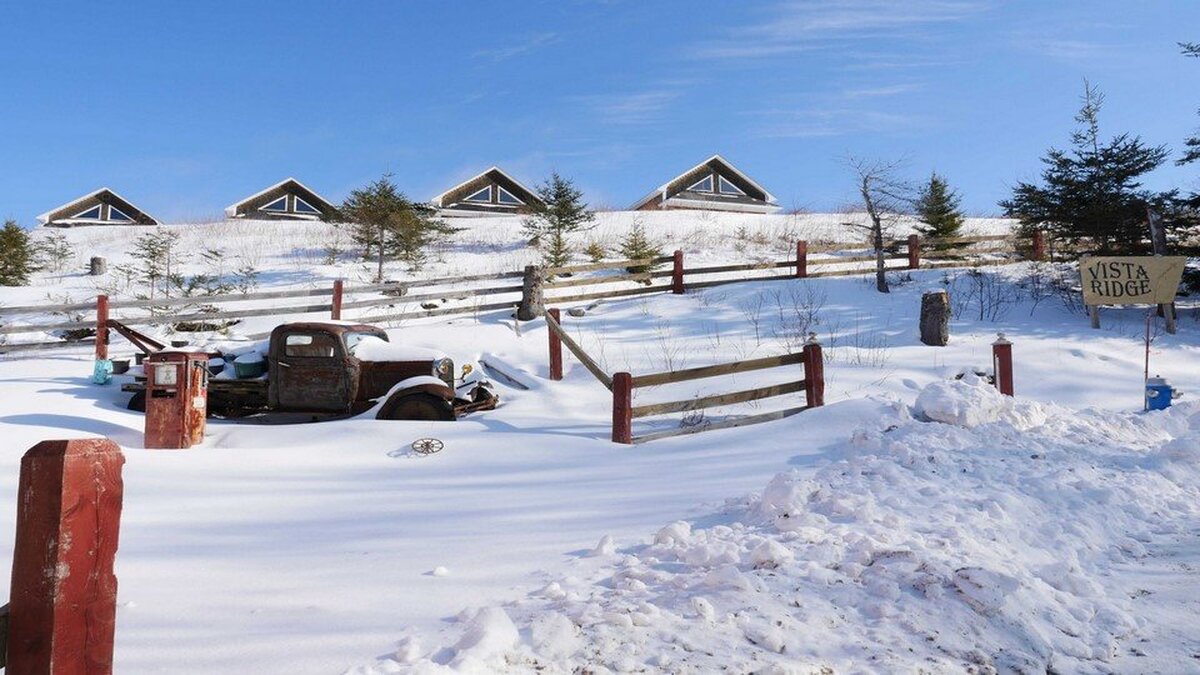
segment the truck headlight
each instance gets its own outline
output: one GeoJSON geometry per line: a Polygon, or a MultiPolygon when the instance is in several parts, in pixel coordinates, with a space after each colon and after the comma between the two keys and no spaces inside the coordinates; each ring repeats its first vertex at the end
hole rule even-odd
{"type": "Polygon", "coordinates": [[[433,362],[433,376],[445,381],[453,389],[454,377],[454,364],[451,358],[442,358],[433,362]]]}

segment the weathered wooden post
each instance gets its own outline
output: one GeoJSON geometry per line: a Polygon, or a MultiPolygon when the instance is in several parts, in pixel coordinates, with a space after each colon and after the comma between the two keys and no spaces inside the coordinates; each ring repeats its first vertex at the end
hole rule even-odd
{"type": "Polygon", "coordinates": [[[672,283],[672,294],[682,294],[685,292],[684,283],[684,255],[682,250],[675,250],[673,256],[672,283]]]}
{"type": "Polygon", "coordinates": [[[808,249],[806,241],[802,240],[797,242],[796,249],[796,257],[795,278],[804,278],[808,277],[807,264],[808,249]]]}
{"type": "Polygon", "coordinates": [[[1032,236],[1032,242],[1031,259],[1035,261],[1044,261],[1046,257],[1046,243],[1044,231],[1039,230],[1035,230],[1032,236]]]}
{"type": "Polygon", "coordinates": [[[22,457],[18,491],[16,533],[11,582],[6,672],[16,674],[76,674],[101,675],[111,673],[116,612],[117,580],[113,572],[123,495],[122,468],[125,460],[118,445],[109,439],[47,440],[33,447],[22,457]]]}
{"type": "Polygon", "coordinates": [[[94,256],[90,258],[89,265],[89,276],[100,276],[105,275],[107,270],[106,265],[106,260],[104,257],[94,256]]]}
{"type": "Polygon", "coordinates": [[[802,351],[805,370],[805,383],[806,403],[809,408],[824,406],[824,384],[822,348],[814,333],[810,333],[809,337],[804,346],[802,351]]]}
{"type": "Polygon", "coordinates": [[[949,330],[950,306],[948,292],[944,290],[932,290],[924,293],[922,297],[919,323],[921,343],[932,346],[944,346],[948,344],[949,330]]]}
{"type": "Polygon", "coordinates": [[[545,277],[542,269],[537,266],[529,265],[525,267],[523,280],[522,297],[517,313],[517,319],[525,321],[534,319],[542,315],[544,311],[544,287],[545,277]]]}
{"type": "MultiPolygon", "coordinates": [[[[557,331],[552,327],[548,325],[549,355],[549,375],[551,380],[556,381],[562,380],[563,374],[562,342],[557,331]]],[[[556,308],[546,310],[547,317],[553,321],[555,325],[560,325],[560,310],[556,308]]]]}
{"type": "Polygon", "coordinates": [[[618,372],[613,375],[612,380],[613,408],[612,431],[612,439],[613,443],[632,444],[632,375],[627,372],[618,372]]]}
{"type": "Polygon", "coordinates": [[[334,279],[331,306],[331,320],[341,320],[344,286],[344,280],[340,278],[335,280],[334,279]]]}
{"type": "Polygon", "coordinates": [[[108,328],[107,323],[109,319],[109,305],[107,295],[98,295],[96,299],[96,326],[95,359],[101,361],[108,359],[108,328]]]}
{"type": "Polygon", "coordinates": [[[907,237],[908,260],[908,269],[912,270],[919,269],[920,263],[920,242],[918,234],[912,234],[907,237]]]}
{"type": "Polygon", "coordinates": [[[1012,353],[1012,343],[1006,339],[1003,333],[998,333],[997,340],[992,344],[993,352],[994,379],[995,385],[1002,395],[1014,396],[1012,353]]]}

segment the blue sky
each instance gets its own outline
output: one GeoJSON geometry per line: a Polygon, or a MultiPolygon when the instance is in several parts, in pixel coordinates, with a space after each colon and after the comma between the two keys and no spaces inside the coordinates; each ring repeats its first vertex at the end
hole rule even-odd
{"type": "MultiPolygon", "coordinates": [[[[214,218],[224,206],[292,174],[333,201],[387,171],[410,196],[425,199],[495,163],[531,185],[555,170],[574,179],[596,206],[624,208],[651,189],[716,152],[765,185],[787,208],[836,209],[854,197],[843,157],[906,158],[906,173],[916,180],[937,169],[961,191],[968,211],[987,215],[1017,180],[1035,179],[1046,147],[1066,144],[1086,76],[1107,94],[1102,123],[1107,132],[1131,131],[1176,149],[1200,124],[1200,60],[1181,57],[1176,41],[1200,41],[1200,2],[915,0],[879,1],[648,2],[643,0],[556,0],[519,2],[5,2],[0,16],[0,214],[31,226],[37,214],[106,184],[163,220],[214,218]]],[[[1162,168],[1149,181],[1153,187],[1198,186],[1200,167],[1162,168]]]]}

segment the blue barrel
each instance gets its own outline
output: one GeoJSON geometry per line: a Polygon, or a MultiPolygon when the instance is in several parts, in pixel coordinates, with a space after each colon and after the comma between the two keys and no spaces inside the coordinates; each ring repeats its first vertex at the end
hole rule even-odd
{"type": "Polygon", "coordinates": [[[1158,376],[1149,378],[1146,382],[1145,401],[1145,410],[1163,410],[1171,406],[1174,390],[1164,378],[1158,376]]]}

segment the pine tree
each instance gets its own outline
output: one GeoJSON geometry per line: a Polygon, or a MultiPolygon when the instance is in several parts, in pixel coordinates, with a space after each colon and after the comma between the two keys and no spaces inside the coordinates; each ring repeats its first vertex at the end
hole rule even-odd
{"type": "Polygon", "coordinates": [[[387,174],[365,187],[352,191],[341,207],[339,216],[353,226],[352,239],[364,249],[363,258],[369,261],[373,254],[377,262],[376,282],[382,282],[385,258],[392,257],[406,262],[413,268],[419,268],[425,259],[427,247],[441,238],[459,231],[434,216],[433,208],[412,202],[390,181],[391,175],[387,174]]]}
{"type": "Polygon", "coordinates": [[[541,249],[543,264],[549,267],[559,267],[569,262],[571,255],[570,235],[586,230],[595,217],[582,200],[582,192],[575,187],[571,180],[554,173],[536,190],[543,203],[536,206],[524,221],[523,228],[531,245],[541,249]]]}
{"type": "MultiPolygon", "coordinates": [[[[1192,162],[1200,161],[1200,131],[1198,134],[1185,139],[1185,153],[1183,157],[1177,161],[1177,164],[1182,165],[1192,162]]],[[[1188,57],[1200,58],[1200,43],[1178,43],[1181,49],[1183,54],[1188,57]]]]}
{"type": "Polygon", "coordinates": [[[1098,117],[1104,98],[1097,89],[1085,83],[1084,102],[1075,120],[1081,125],[1072,135],[1070,151],[1050,149],[1043,159],[1042,185],[1021,182],[1015,187],[1011,198],[1000,202],[1007,216],[1019,219],[1024,234],[1041,228],[1059,240],[1090,243],[1097,253],[1148,251],[1147,208],[1167,209],[1175,193],[1156,194],[1142,189],[1138,178],[1161,165],[1168,155],[1165,146],[1146,146],[1139,137],[1121,134],[1104,143],[1100,136],[1098,117]]]}
{"type": "Polygon", "coordinates": [[[932,173],[928,183],[922,186],[914,205],[916,217],[924,225],[916,227],[917,231],[925,237],[934,240],[934,246],[938,247],[936,241],[957,237],[965,218],[960,210],[960,197],[940,175],[932,173]]]}
{"type": "MultiPolygon", "coordinates": [[[[635,220],[634,224],[630,231],[622,238],[619,249],[622,257],[628,260],[636,260],[661,257],[663,254],[658,244],[652,242],[646,234],[641,220],[635,220]]],[[[652,270],[657,265],[651,264],[637,265],[625,268],[632,273],[640,273],[652,270]]]]}
{"type": "Polygon", "coordinates": [[[14,221],[8,219],[0,230],[0,286],[20,286],[28,284],[30,276],[37,268],[34,258],[34,251],[29,239],[28,233],[14,221]]]}

